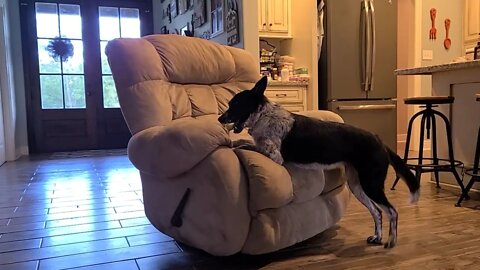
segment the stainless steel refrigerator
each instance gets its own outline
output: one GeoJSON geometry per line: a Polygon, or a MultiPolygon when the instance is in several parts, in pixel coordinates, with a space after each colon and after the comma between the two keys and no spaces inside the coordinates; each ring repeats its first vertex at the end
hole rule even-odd
{"type": "Polygon", "coordinates": [[[368,130],[378,134],[391,149],[396,150],[396,78],[393,72],[396,68],[397,22],[397,0],[323,0],[323,15],[318,17],[323,19],[323,37],[319,64],[319,108],[331,110],[341,115],[345,122],[368,130]]]}

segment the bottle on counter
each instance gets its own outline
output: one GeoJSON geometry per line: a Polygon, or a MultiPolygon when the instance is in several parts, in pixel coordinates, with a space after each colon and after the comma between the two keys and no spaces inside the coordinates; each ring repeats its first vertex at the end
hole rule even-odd
{"type": "Polygon", "coordinates": [[[290,73],[289,69],[287,67],[283,67],[281,71],[281,80],[284,81],[289,81],[290,73]]]}
{"type": "Polygon", "coordinates": [[[480,32],[479,34],[479,38],[477,44],[474,49],[474,58],[475,60],[480,59],[480,32]]]}
{"type": "Polygon", "coordinates": [[[272,80],[277,80],[278,78],[278,72],[277,68],[273,68],[271,74],[272,80]]]}

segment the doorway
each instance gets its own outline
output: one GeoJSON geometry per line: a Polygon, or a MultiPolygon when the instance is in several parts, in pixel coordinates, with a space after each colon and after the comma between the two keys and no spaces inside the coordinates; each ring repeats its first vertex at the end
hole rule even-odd
{"type": "Polygon", "coordinates": [[[94,149],[104,149],[125,148],[131,135],[121,113],[112,76],[104,51],[108,41],[117,38],[135,38],[153,33],[153,19],[151,13],[151,0],[21,0],[22,37],[25,73],[29,135],[29,148],[31,153],[40,153],[94,149]]]}

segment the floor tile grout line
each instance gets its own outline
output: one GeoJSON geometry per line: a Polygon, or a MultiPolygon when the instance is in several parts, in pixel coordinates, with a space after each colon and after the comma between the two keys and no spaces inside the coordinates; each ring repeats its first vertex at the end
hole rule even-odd
{"type": "MultiPolygon", "coordinates": [[[[171,240],[169,241],[162,241],[145,244],[130,246],[122,247],[108,248],[91,251],[82,252],[63,255],[46,257],[38,259],[32,259],[25,261],[13,262],[15,263],[2,264],[0,261],[0,266],[5,265],[24,262],[33,261],[38,261],[39,263],[44,260],[73,256],[79,255],[92,254],[100,252],[111,251],[123,249],[137,248],[156,245],[161,243],[170,242],[174,242],[176,246],[176,241],[171,240]]],[[[123,237],[115,237],[117,238],[102,239],[91,241],[74,243],[70,244],[64,244],[66,245],[70,245],[87,243],[92,242],[109,240],[125,238],[123,237]]],[[[159,255],[155,255],[151,256],[137,257],[134,259],[129,259],[116,261],[112,261],[100,264],[104,264],[111,263],[115,262],[133,260],[151,257],[159,255]]],[[[179,253],[183,252],[180,248],[178,252],[170,252],[159,254],[161,255],[165,255],[179,253]]],[[[90,265],[81,266],[81,267],[90,266],[90,265]]],[[[61,245],[55,246],[56,247],[63,246],[61,245]]],[[[71,268],[64,268],[67,269],[73,269],[71,268]]],[[[46,248],[54,247],[50,246],[46,248]]],[[[5,252],[8,253],[10,252],[5,252]]]]}
{"type": "MultiPolygon", "coordinates": [[[[46,237],[47,238],[56,237],[60,237],[70,235],[80,234],[87,233],[101,232],[115,230],[124,229],[128,229],[136,227],[144,227],[153,226],[152,224],[148,223],[149,224],[144,224],[131,226],[121,227],[121,223],[119,227],[115,228],[111,228],[96,230],[79,232],[71,234],[67,233],[63,234],[46,236],[40,237],[36,237],[20,239],[18,239],[2,242],[4,241],[0,241],[0,242],[0,244],[16,242],[25,241],[31,240],[42,239],[41,248],[44,248],[43,243],[46,237]]],[[[140,235],[144,235],[153,234],[151,233],[141,233],[143,234],[138,234],[126,236],[124,237],[128,237],[140,235]]],[[[78,242],[73,242],[75,243],[79,243],[90,242],[92,241],[82,241],[78,242]]],[[[101,239],[101,240],[118,238],[119,237],[115,237],[111,238],[107,238],[101,239]]],[[[6,234],[0,234],[0,240],[1,240],[1,236],[4,235],[8,234],[7,232],[6,234]]],[[[51,245],[54,246],[59,246],[57,245],[51,245]]],[[[117,221],[120,223],[118,220],[114,220],[117,221]]],[[[70,244],[74,244],[72,243],[67,243],[70,244]]],[[[125,236],[120,236],[123,237],[125,236]]],[[[50,247],[52,246],[47,246],[50,247]]]]}

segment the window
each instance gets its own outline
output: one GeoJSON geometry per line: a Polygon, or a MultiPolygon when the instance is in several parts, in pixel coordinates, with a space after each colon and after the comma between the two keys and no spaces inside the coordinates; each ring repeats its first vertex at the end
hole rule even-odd
{"type": "Polygon", "coordinates": [[[106,46],[109,40],[120,37],[127,38],[137,38],[141,36],[140,31],[140,18],[139,9],[131,8],[103,7],[99,7],[100,42],[101,50],[102,76],[103,100],[104,108],[120,108],[119,103],[112,75],[105,51],[106,46]]]}
{"type": "Polygon", "coordinates": [[[86,107],[84,73],[82,30],[80,7],[79,5],[48,3],[36,3],[35,8],[38,51],[41,98],[41,105],[42,109],[77,109],[86,107]],[[63,50],[52,49],[60,45],[64,48],[68,47],[70,52],[68,57],[60,56],[65,54],[57,54],[63,50]]]}

